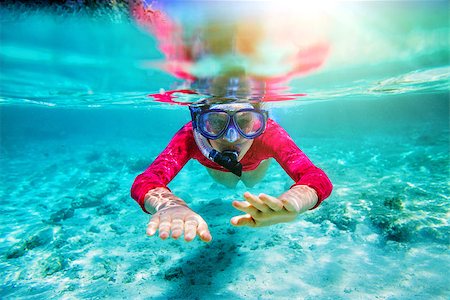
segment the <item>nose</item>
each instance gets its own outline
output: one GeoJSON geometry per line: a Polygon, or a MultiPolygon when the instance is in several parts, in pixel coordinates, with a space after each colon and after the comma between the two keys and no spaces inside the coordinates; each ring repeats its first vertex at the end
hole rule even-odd
{"type": "Polygon", "coordinates": [[[236,129],[232,126],[230,126],[227,130],[224,136],[224,137],[227,141],[232,143],[238,140],[239,136],[239,134],[236,129]]]}

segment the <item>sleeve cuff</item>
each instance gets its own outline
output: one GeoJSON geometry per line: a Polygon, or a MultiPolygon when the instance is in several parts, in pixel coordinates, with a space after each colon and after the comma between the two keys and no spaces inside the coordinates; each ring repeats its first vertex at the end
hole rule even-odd
{"type": "Polygon", "coordinates": [[[141,188],[136,198],[132,196],[138,203],[143,211],[148,214],[152,214],[146,210],[145,207],[145,197],[147,193],[151,190],[155,188],[162,187],[167,189],[170,191],[171,191],[167,186],[161,185],[146,185],[146,186],[141,188]]]}
{"type": "Polygon", "coordinates": [[[328,177],[321,174],[317,174],[313,175],[307,176],[302,177],[299,181],[292,185],[291,188],[298,185],[305,185],[315,190],[317,194],[318,198],[318,200],[315,206],[310,209],[311,210],[312,210],[318,207],[331,193],[332,189],[332,185],[328,177]]]}

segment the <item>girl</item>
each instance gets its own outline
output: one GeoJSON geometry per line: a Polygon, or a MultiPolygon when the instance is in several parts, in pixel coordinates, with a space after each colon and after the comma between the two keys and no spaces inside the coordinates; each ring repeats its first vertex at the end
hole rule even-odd
{"type": "Polygon", "coordinates": [[[212,97],[190,105],[192,121],[183,126],[175,135],[169,144],[144,173],[137,176],[131,190],[131,195],[140,205],[145,212],[152,214],[146,233],[152,237],[158,229],[160,238],[165,239],[171,235],[176,240],[184,233],[185,241],[192,241],[198,234],[202,241],[208,242],[212,239],[208,226],[202,217],[190,209],[187,204],[168,189],[167,185],[191,158],[195,159],[205,166],[212,177],[219,182],[228,186],[235,186],[240,179],[248,188],[264,177],[270,158],[274,158],[295,182],[289,190],[277,197],[265,194],[254,195],[248,192],[244,193],[244,201],[234,201],[233,206],[244,213],[231,219],[231,225],[258,227],[293,221],[301,213],[317,207],[331,193],[332,185],[326,174],[312,163],[308,158],[295,144],[286,131],[273,120],[268,117],[267,111],[261,109],[260,104],[249,101],[241,101],[234,97],[228,98],[212,97]]]}

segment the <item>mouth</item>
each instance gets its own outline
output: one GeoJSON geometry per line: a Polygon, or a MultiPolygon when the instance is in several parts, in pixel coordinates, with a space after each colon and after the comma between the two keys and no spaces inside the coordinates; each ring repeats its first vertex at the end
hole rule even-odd
{"type": "Polygon", "coordinates": [[[224,145],[221,150],[222,151],[235,151],[239,153],[241,151],[242,147],[242,145],[240,144],[235,144],[231,145],[224,145]]]}

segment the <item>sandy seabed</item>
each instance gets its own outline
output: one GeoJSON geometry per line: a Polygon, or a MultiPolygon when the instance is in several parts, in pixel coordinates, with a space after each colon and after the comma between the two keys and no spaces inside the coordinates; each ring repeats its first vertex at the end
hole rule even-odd
{"type": "MultiPolygon", "coordinates": [[[[232,227],[228,220],[239,213],[231,205],[232,200],[241,199],[246,189],[241,183],[235,190],[215,184],[197,161],[190,161],[169,186],[208,222],[214,241],[207,244],[197,239],[191,243],[147,237],[144,232],[149,218],[129,196],[129,189],[136,175],[142,172],[163,147],[161,142],[146,143],[132,139],[121,142],[126,148],[108,141],[86,142],[82,139],[28,141],[18,140],[5,143],[1,147],[0,230],[1,251],[0,266],[1,298],[48,299],[52,298],[73,299],[395,299],[446,299],[450,298],[448,270],[450,260],[449,243],[449,224],[448,147],[444,136],[432,137],[418,134],[414,137],[398,139],[374,136],[358,141],[304,139],[298,143],[312,160],[328,173],[334,185],[333,195],[317,209],[301,215],[296,222],[257,229],[232,227]]],[[[266,178],[249,191],[279,195],[293,183],[276,162],[272,162],[266,178]]]]}

